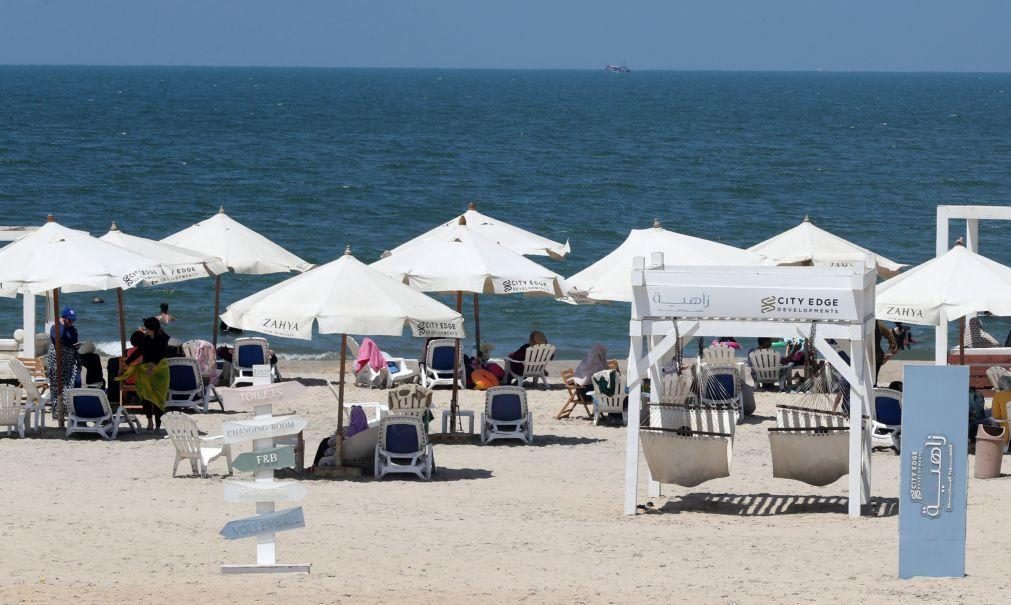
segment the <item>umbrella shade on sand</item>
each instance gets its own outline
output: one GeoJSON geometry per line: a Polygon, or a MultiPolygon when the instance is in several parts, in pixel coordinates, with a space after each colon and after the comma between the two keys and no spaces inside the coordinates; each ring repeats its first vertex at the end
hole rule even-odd
{"type": "MultiPolygon", "coordinates": [[[[158,264],[161,274],[160,278],[154,278],[144,281],[148,285],[155,285],[178,282],[193,279],[220,275],[228,270],[220,258],[159,241],[126,234],[113,222],[108,232],[98,239],[126,249],[150,259],[158,264]]],[[[117,288],[117,296],[120,324],[121,355],[125,356],[125,345],[126,339],[124,319],[124,300],[122,288],[117,288]]]]}
{"type": "MultiPolygon", "coordinates": [[[[165,238],[162,242],[186,249],[198,250],[205,254],[221,259],[228,270],[236,273],[258,275],[293,271],[304,272],[313,266],[258,233],[229,217],[221,207],[217,214],[165,238]]],[[[214,324],[212,328],[212,342],[216,345],[217,341],[221,278],[220,273],[215,280],[214,324]]]]}
{"type": "Polygon", "coordinates": [[[758,254],[723,244],[670,231],[663,229],[658,219],[650,229],[633,230],[620,246],[588,267],[567,279],[568,293],[578,300],[628,302],[632,301],[631,275],[634,257],[650,259],[653,252],[663,252],[665,264],[684,266],[749,266],[766,264],[764,257],[758,254]]]}
{"type": "MultiPolygon", "coordinates": [[[[480,350],[479,313],[478,295],[522,293],[561,297],[565,292],[564,278],[517,253],[480,234],[462,217],[458,223],[438,235],[373,263],[372,267],[417,290],[428,292],[455,292],[457,296],[457,312],[462,309],[462,293],[474,293],[475,334],[478,352],[480,350]]],[[[455,424],[455,413],[457,401],[456,381],[454,385],[451,415],[455,424]]],[[[458,351],[454,359],[460,360],[458,351]]]]}
{"type": "MultiPolygon", "coordinates": [[[[878,285],[876,289],[875,308],[878,319],[921,325],[939,326],[956,319],[960,319],[960,332],[964,330],[964,319],[968,314],[988,312],[1000,316],[1011,316],[1011,268],[973,252],[959,244],[943,255],[915,267],[878,285]]],[[[964,356],[964,339],[960,338],[960,349],[964,356]]]]}
{"type": "Polygon", "coordinates": [[[384,257],[401,252],[431,239],[441,239],[463,219],[472,230],[487,238],[492,240],[520,255],[537,256],[548,256],[555,259],[563,259],[570,251],[569,241],[561,244],[481,213],[476,210],[476,203],[471,202],[465,213],[432,229],[393,249],[384,253],[384,257]]]}
{"type": "Polygon", "coordinates": [[[889,278],[899,273],[906,265],[897,263],[857,245],[816,226],[806,216],[801,224],[767,240],[753,246],[748,250],[762,255],[779,265],[851,266],[855,263],[863,263],[867,266],[875,266],[878,274],[884,278],[889,278]]]}
{"type": "Polygon", "coordinates": [[[320,334],[341,334],[339,409],[339,429],[343,418],[344,378],[347,334],[368,335],[401,335],[408,325],[416,337],[463,337],[463,320],[460,314],[439,302],[390,278],[355,259],[348,248],[340,258],[282,282],[231,304],[220,317],[229,325],[264,334],[307,340],[312,339],[312,328],[315,323],[320,334]]]}
{"type": "MultiPolygon", "coordinates": [[[[43,227],[0,249],[0,295],[12,298],[19,294],[41,294],[52,291],[55,308],[59,311],[59,291],[81,292],[131,288],[147,280],[157,280],[162,278],[161,268],[151,259],[92,236],[86,232],[67,228],[55,222],[52,215],[43,227]]],[[[62,379],[62,363],[61,338],[57,337],[55,346],[57,383],[51,386],[56,397],[55,401],[61,401],[62,379]]],[[[55,324],[58,334],[62,326],[58,319],[55,324]]],[[[64,424],[63,414],[59,414],[60,427],[64,424]]]]}

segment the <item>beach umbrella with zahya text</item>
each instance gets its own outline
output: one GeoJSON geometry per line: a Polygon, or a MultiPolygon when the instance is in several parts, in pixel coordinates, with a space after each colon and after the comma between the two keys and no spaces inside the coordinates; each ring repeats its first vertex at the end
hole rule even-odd
{"type": "Polygon", "coordinates": [[[339,409],[339,430],[342,425],[347,334],[400,336],[408,326],[416,337],[463,337],[463,320],[460,314],[439,302],[402,284],[358,261],[348,248],[340,258],[289,279],[229,305],[220,318],[229,325],[269,335],[311,340],[314,323],[320,334],[341,334],[339,409]]]}
{"type": "MultiPolygon", "coordinates": [[[[187,249],[196,250],[221,259],[228,270],[236,273],[256,275],[295,271],[304,272],[313,266],[309,263],[289,252],[260,234],[229,217],[221,207],[217,214],[165,238],[160,241],[187,249]]],[[[220,300],[221,274],[215,276],[214,324],[212,328],[212,342],[216,345],[220,300]]]]}

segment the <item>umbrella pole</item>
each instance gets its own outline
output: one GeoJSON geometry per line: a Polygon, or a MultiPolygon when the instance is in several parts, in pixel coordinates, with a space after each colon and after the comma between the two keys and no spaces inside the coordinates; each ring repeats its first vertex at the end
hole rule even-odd
{"type": "Polygon", "coordinates": [[[340,360],[340,370],[339,385],[338,400],[339,404],[338,415],[338,425],[337,434],[341,435],[343,427],[344,392],[345,373],[347,337],[345,333],[341,335],[340,360]]]}
{"type": "MultiPolygon", "coordinates": [[[[122,374],[124,370],[124,363],[126,359],[126,335],[125,322],[124,299],[123,288],[117,288],[117,299],[121,354],[120,360],[119,373],[122,374]]],[[[118,381],[119,397],[119,403],[121,407],[124,405],[123,381],[118,381]]],[[[109,376],[110,386],[113,377],[109,376]]]]}
{"type": "MultiPolygon", "coordinates": [[[[455,433],[458,404],[458,376],[460,372],[460,338],[455,338],[454,361],[454,368],[452,384],[451,414],[450,421],[450,433],[455,433]]],[[[457,291],[456,304],[456,309],[458,313],[462,310],[462,291],[457,291]]]]}
{"type": "Polygon", "coordinates": [[[959,365],[965,365],[965,327],[966,329],[965,316],[959,319],[959,365]]]}
{"type": "Polygon", "coordinates": [[[221,275],[215,275],[215,291],[214,314],[212,326],[212,344],[216,349],[218,330],[220,294],[221,284],[221,275]]]}
{"type": "Polygon", "coordinates": [[[56,310],[55,325],[55,344],[56,368],[54,384],[50,385],[51,392],[56,396],[52,402],[58,416],[58,426],[62,429],[65,425],[63,410],[59,409],[62,398],[62,392],[63,388],[62,379],[62,354],[61,350],[62,330],[60,313],[59,308],[59,288],[53,290],[53,294],[54,306],[56,310]]]}
{"type": "Polygon", "coordinates": [[[473,305],[475,324],[475,335],[476,345],[475,352],[479,359],[481,356],[480,321],[479,308],[479,294],[474,292],[473,299],[473,305]]]}

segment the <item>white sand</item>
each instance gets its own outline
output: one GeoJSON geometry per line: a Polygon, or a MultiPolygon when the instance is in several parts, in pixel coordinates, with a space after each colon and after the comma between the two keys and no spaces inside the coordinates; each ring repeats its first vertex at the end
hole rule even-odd
{"type": "MultiPolygon", "coordinates": [[[[220,564],[254,562],[252,540],[225,541],[216,534],[227,520],[253,514],[252,504],[227,504],[222,500],[223,462],[212,464],[213,478],[170,477],[173,451],[169,441],[126,433],[115,443],[79,435],[65,441],[54,429],[43,439],[1,438],[4,521],[0,602],[202,602],[206,603],[453,602],[824,602],[1006,602],[1006,531],[1001,531],[1011,499],[1011,479],[970,480],[967,578],[956,580],[896,580],[898,457],[886,450],[874,453],[874,516],[853,521],[846,516],[846,477],[823,489],[772,478],[767,432],[773,413],[768,399],[759,401],[759,420],[739,426],[732,476],[689,489],[670,486],[655,503],[662,513],[622,516],[624,429],[593,426],[583,419],[553,420],[565,392],[530,390],[537,445],[436,445],[439,476],[431,483],[399,478],[355,481],[307,480],[310,496],[304,503],[307,528],[277,535],[280,562],[312,562],[311,576],[221,576],[220,564]]],[[[337,405],[326,387],[314,386],[296,409],[309,419],[307,457],[336,424],[337,405]]],[[[285,376],[334,377],[333,362],[294,362],[283,364],[285,376]]],[[[206,432],[216,433],[224,419],[244,417],[217,413],[194,417],[206,432]]],[[[348,388],[348,401],[384,400],[385,393],[348,388]]],[[[476,409],[483,403],[482,393],[466,392],[463,407],[476,409]]],[[[435,400],[444,406],[449,392],[439,390],[435,400]]]]}

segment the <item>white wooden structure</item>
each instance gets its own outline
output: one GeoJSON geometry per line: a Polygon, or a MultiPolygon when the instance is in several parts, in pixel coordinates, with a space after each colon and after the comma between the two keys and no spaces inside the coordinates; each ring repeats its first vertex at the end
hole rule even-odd
{"type": "MultiPolygon", "coordinates": [[[[954,220],[966,220],[966,227],[965,246],[972,252],[979,253],[979,220],[1002,220],[1011,221],[1011,206],[958,206],[938,205],[937,210],[936,249],[936,256],[940,257],[950,249],[949,232],[949,221],[954,220]]],[[[941,322],[935,329],[935,365],[946,365],[948,352],[948,321],[942,312],[941,322]]]]}
{"type": "MultiPolygon", "coordinates": [[[[642,380],[648,377],[652,385],[661,385],[660,360],[674,349],[679,338],[683,343],[696,336],[723,336],[808,338],[816,324],[815,347],[851,385],[850,426],[859,429],[849,431],[849,516],[860,517],[861,505],[868,503],[871,477],[869,427],[862,422],[873,388],[874,272],[862,266],[847,268],[799,267],[665,267],[662,253],[653,253],[648,269],[642,256],[634,260],[632,274],[633,297],[630,327],[630,349],[628,369],[629,392],[624,513],[634,516],[637,506],[642,380]],[[849,348],[850,364],[846,363],[829,343],[830,338],[849,348]]],[[[659,495],[659,484],[650,480],[650,495],[659,495]]],[[[649,389],[652,402],[659,401],[659,388],[649,389]]]]}

